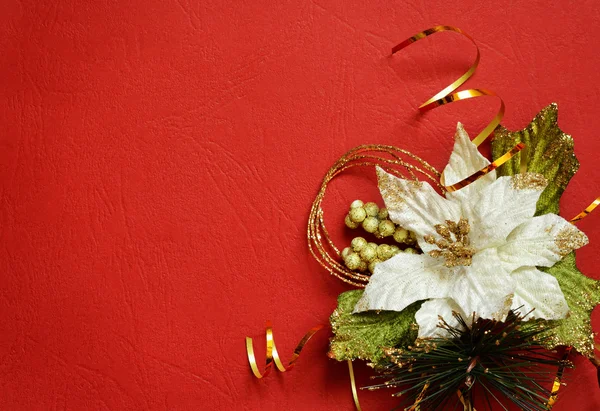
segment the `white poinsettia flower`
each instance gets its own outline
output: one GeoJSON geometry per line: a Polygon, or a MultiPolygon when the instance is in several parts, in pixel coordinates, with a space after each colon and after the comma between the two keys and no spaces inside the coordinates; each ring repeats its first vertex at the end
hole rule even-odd
{"type": "MultiPolygon", "coordinates": [[[[423,255],[401,253],[390,259],[377,265],[362,297],[355,306],[354,312],[373,310],[387,310],[400,311],[416,301],[424,301],[416,315],[420,338],[444,335],[438,326],[440,316],[453,325],[452,311],[457,312],[469,321],[476,317],[504,320],[509,310],[521,307],[522,313],[535,309],[529,318],[540,318],[552,320],[565,318],[569,309],[557,280],[535,267],[550,267],[574,250],[586,245],[588,240],[584,233],[558,215],[550,214],[534,217],[537,202],[548,181],[540,174],[528,173],[497,178],[495,171],[460,190],[441,196],[428,183],[400,179],[378,168],[379,187],[392,221],[415,233],[423,255]]],[[[459,122],[453,152],[444,172],[447,185],[452,185],[490,164],[479,152],[459,122]]]]}

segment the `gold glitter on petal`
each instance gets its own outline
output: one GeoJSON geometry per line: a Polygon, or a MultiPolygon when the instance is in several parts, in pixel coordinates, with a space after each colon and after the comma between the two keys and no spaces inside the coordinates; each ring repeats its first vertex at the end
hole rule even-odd
{"type": "Polygon", "coordinates": [[[574,250],[582,247],[588,244],[588,239],[586,235],[579,230],[572,226],[568,226],[559,231],[555,238],[555,243],[558,249],[558,253],[563,257],[564,257],[574,250]]]}
{"type": "Polygon", "coordinates": [[[548,184],[547,179],[542,175],[538,173],[534,173],[528,172],[529,173],[517,174],[511,177],[511,187],[515,190],[534,190],[541,191],[545,189],[548,184]]]}

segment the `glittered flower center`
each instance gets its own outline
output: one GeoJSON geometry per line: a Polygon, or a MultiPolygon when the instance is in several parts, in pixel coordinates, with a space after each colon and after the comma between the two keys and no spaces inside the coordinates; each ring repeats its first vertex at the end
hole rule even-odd
{"type": "Polygon", "coordinates": [[[457,222],[446,219],[445,224],[438,224],[434,226],[437,233],[441,238],[436,238],[432,235],[427,235],[423,238],[428,244],[436,245],[438,249],[431,250],[428,254],[435,258],[444,258],[446,267],[469,266],[472,264],[472,258],[475,253],[475,249],[471,247],[468,235],[470,231],[470,226],[467,219],[462,218],[457,222]]]}

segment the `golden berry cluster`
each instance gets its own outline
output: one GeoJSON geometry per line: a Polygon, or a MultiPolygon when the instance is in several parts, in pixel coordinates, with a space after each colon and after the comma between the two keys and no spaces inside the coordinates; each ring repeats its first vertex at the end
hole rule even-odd
{"type": "Polygon", "coordinates": [[[369,270],[372,274],[377,263],[387,260],[401,252],[412,253],[417,253],[413,248],[407,248],[403,251],[398,246],[394,245],[382,244],[378,245],[372,242],[368,242],[362,237],[357,237],[352,240],[350,247],[346,247],[342,252],[342,257],[347,268],[351,270],[363,272],[369,270]]]}
{"type": "MultiPolygon", "coordinates": [[[[373,202],[364,203],[360,200],[356,200],[351,203],[350,209],[345,218],[345,225],[354,230],[360,226],[367,232],[378,238],[393,237],[396,242],[403,245],[411,245],[415,243],[414,233],[396,225],[388,218],[388,210],[384,207],[380,208],[373,202]]],[[[396,245],[380,244],[369,242],[364,237],[357,237],[352,240],[350,247],[346,247],[342,252],[342,257],[347,268],[351,270],[363,272],[367,270],[373,273],[375,266],[380,262],[385,261],[402,252],[409,253],[418,253],[413,247],[407,247],[403,250],[396,245]]]]}
{"type": "Polygon", "coordinates": [[[404,244],[412,244],[416,241],[414,234],[395,224],[388,218],[388,211],[385,207],[379,208],[377,204],[370,202],[364,203],[360,200],[356,200],[351,203],[349,211],[345,218],[345,222],[346,226],[352,229],[356,229],[360,226],[367,232],[372,234],[378,238],[383,238],[392,236],[397,243],[404,244]]]}

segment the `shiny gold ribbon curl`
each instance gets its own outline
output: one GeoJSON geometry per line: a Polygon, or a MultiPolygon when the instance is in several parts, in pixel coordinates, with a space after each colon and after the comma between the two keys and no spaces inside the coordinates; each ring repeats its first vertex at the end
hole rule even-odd
{"type": "Polygon", "coordinates": [[[576,216],[571,219],[570,222],[574,224],[575,223],[581,220],[586,217],[600,205],[600,197],[598,197],[584,210],[576,216]]]}
{"type": "Polygon", "coordinates": [[[357,389],[353,367],[352,360],[347,360],[349,371],[350,378],[351,388],[352,393],[355,407],[357,411],[362,411],[361,407],[359,402],[357,389]]]}
{"type": "MultiPolygon", "coordinates": [[[[436,33],[451,31],[462,35],[471,41],[475,47],[477,52],[475,60],[469,68],[463,75],[439,92],[419,106],[420,111],[424,112],[440,106],[462,100],[484,96],[494,96],[500,98],[500,107],[496,115],[490,122],[472,141],[477,147],[481,144],[492,134],[494,130],[500,123],[503,118],[505,111],[505,106],[503,101],[495,92],[484,89],[471,89],[455,92],[453,92],[464,83],[475,73],[480,61],[480,51],[474,39],[469,35],[458,28],[451,26],[439,25],[421,32],[409,38],[392,48],[392,55],[414,43],[436,33]]],[[[525,146],[518,145],[489,166],[486,167],[458,182],[449,186],[445,186],[445,179],[443,173],[440,179],[446,190],[450,192],[459,190],[474,182],[507,161],[525,146]]]]}
{"type": "Polygon", "coordinates": [[[274,362],[275,365],[280,372],[285,372],[292,369],[300,355],[305,345],[324,325],[321,325],[314,327],[306,333],[295,349],[291,359],[285,367],[282,362],[275,345],[273,334],[271,321],[266,321],[266,365],[264,371],[260,373],[254,352],[253,341],[251,337],[246,337],[246,347],[248,360],[253,373],[256,378],[261,379],[269,375],[273,367],[272,366],[274,362]]]}
{"type": "MultiPolygon", "coordinates": [[[[500,98],[500,107],[496,115],[490,122],[472,141],[477,146],[483,143],[493,132],[500,123],[504,116],[505,110],[505,105],[503,101],[495,92],[484,89],[471,89],[455,92],[454,91],[467,81],[475,72],[480,62],[480,51],[474,39],[469,35],[460,29],[452,26],[439,25],[421,32],[409,38],[392,48],[392,55],[400,51],[414,43],[436,33],[451,31],[462,35],[471,41],[476,48],[476,57],[474,61],[467,71],[460,77],[435,95],[419,106],[420,111],[424,112],[440,106],[462,100],[483,96],[495,96],[500,98]]],[[[515,154],[515,147],[508,152],[513,154],[492,168],[487,167],[481,170],[459,182],[450,186],[445,186],[447,191],[455,191],[460,189],[475,181],[507,161],[515,154]]],[[[569,221],[575,223],[586,217],[600,205],[600,197],[598,197],[584,210],[569,221]]],[[[444,175],[442,173],[440,180],[444,186],[444,175]]],[[[527,166],[522,163],[522,170],[527,166]]],[[[499,160],[506,156],[506,155],[499,158],[499,160]]]]}
{"type": "Polygon", "coordinates": [[[550,397],[547,403],[547,410],[551,410],[555,404],[557,400],[559,390],[562,384],[562,378],[566,367],[568,363],[568,359],[572,351],[573,347],[566,347],[563,357],[558,369],[557,374],[554,380],[552,388],[550,397]]]}

